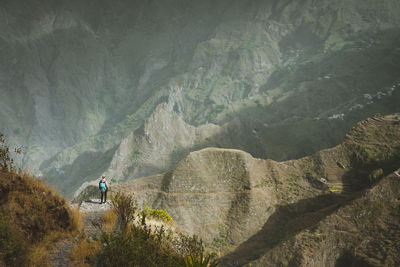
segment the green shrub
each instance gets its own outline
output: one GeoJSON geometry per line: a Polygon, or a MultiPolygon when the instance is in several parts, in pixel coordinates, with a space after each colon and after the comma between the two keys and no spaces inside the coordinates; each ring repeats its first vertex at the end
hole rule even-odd
{"type": "Polygon", "coordinates": [[[211,246],[215,249],[220,250],[222,248],[223,248],[228,245],[228,244],[225,238],[217,237],[215,237],[212,242],[211,246]]]}
{"type": "Polygon", "coordinates": [[[362,168],[366,168],[370,169],[370,170],[379,166],[384,166],[396,161],[400,159],[399,148],[390,148],[385,146],[381,146],[375,145],[374,146],[368,145],[359,145],[351,147],[352,150],[355,167],[362,168]]]}
{"type": "Polygon", "coordinates": [[[135,218],[135,217],[137,210],[136,204],[134,199],[133,196],[128,196],[119,192],[114,196],[112,198],[112,204],[115,209],[116,209],[118,216],[119,222],[123,230],[125,230],[128,226],[128,224],[132,222],[135,218]]]}
{"type": "Polygon", "coordinates": [[[201,253],[198,257],[190,256],[185,259],[185,266],[188,267],[215,267],[219,266],[217,262],[211,258],[213,256],[209,255],[206,256],[201,253]]]}
{"type": "Polygon", "coordinates": [[[182,233],[179,233],[178,236],[172,239],[171,242],[174,248],[178,253],[180,255],[183,257],[193,256],[197,257],[198,256],[202,253],[204,253],[204,248],[203,243],[201,239],[199,239],[197,235],[193,235],[192,237],[186,235],[182,233]]]}
{"type": "Polygon", "coordinates": [[[151,218],[160,220],[166,222],[173,222],[173,219],[172,219],[167,211],[160,209],[153,209],[149,208],[147,205],[143,208],[145,209],[142,211],[145,216],[151,218]]]}
{"type": "Polygon", "coordinates": [[[100,243],[103,244],[98,257],[101,261],[102,266],[163,266],[167,267],[171,266],[185,266],[185,259],[189,257],[198,259],[204,252],[203,241],[196,236],[190,237],[183,234],[173,235],[170,231],[166,231],[164,227],[157,228],[151,227],[146,224],[146,212],[136,214],[137,208],[132,197],[118,193],[112,200],[121,221],[125,226],[121,227],[121,231],[106,232],[102,232],[100,238],[100,243]]]}
{"type": "Polygon", "coordinates": [[[148,227],[144,225],[138,225],[132,224],[124,231],[120,232],[102,233],[101,240],[103,247],[99,257],[102,259],[102,264],[105,266],[182,266],[183,261],[179,254],[174,251],[169,241],[169,237],[163,229],[153,231],[148,227]]]}

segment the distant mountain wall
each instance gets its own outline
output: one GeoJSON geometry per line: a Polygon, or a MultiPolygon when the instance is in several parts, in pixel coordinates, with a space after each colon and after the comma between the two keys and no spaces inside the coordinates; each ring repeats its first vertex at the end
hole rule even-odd
{"type": "MultiPolygon", "coordinates": [[[[83,0],[57,1],[18,1],[4,0],[0,5],[0,128],[11,142],[23,146],[24,155],[18,159],[20,166],[28,168],[69,194],[83,183],[106,173],[118,179],[126,179],[165,170],[191,151],[208,146],[242,149],[257,157],[281,160],[301,157],[339,143],[348,129],[356,122],[376,113],[386,114],[399,111],[400,66],[396,63],[400,60],[399,42],[400,6],[397,0],[379,1],[352,0],[348,1],[281,1],[177,1],[105,1],[83,0]],[[145,125],[150,117],[159,116],[157,106],[168,105],[168,111],[174,118],[171,123],[181,122],[188,130],[213,124],[224,128],[219,132],[213,132],[206,140],[194,139],[184,145],[180,152],[171,146],[172,139],[166,140],[161,138],[153,149],[168,150],[164,160],[155,160],[150,167],[144,159],[139,165],[129,164],[116,174],[113,170],[119,163],[133,160],[117,156],[123,143],[133,135],[141,140],[140,129],[151,128],[149,135],[163,137],[171,132],[145,125]]],[[[140,142],[131,147],[132,153],[145,145],[140,142]]]]}

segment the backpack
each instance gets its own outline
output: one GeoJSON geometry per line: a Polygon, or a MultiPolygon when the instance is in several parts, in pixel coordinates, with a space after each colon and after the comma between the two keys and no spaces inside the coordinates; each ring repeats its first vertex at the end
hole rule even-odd
{"type": "Polygon", "coordinates": [[[99,185],[101,192],[105,192],[106,190],[106,183],[104,182],[100,182],[99,185]]]}

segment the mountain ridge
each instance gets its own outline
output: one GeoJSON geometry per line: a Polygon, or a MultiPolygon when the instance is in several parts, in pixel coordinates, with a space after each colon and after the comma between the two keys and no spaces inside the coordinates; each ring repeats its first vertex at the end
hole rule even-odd
{"type": "MultiPolygon", "coordinates": [[[[337,146],[300,159],[281,162],[253,158],[250,154],[238,150],[215,148],[208,148],[190,153],[170,171],[163,174],[132,180],[122,184],[111,184],[111,194],[119,191],[129,195],[134,195],[139,206],[148,206],[167,210],[179,228],[191,234],[198,234],[204,241],[208,248],[229,255],[222,259],[232,265],[250,263],[256,259],[246,260],[251,254],[242,252],[251,247],[246,245],[257,232],[263,233],[265,227],[276,234],[278,239],[267,241],[271,248],[279,245],[291,236],[292,230],[286,233],[280,231],[278,225],[288,220],[288,227],[295,229],[293,233],[304,231],[317,224],[348,203],[363,196],[367,188],[373,187],[381,178],[397,169],[400,156],[400,139],[399,134],[400,114],[388,116],[376,117],[358,123],[347,135],[343,143],[337,146]],[[228,254],[238,248],[240,257],[228,254]],[[300,220],[298,225],[295,220],[300,220]]],[[[98,194],[97,184],[86,188],[74,199],[78,202],[98,194]]],[[[329,262],[338,260],[331,257],[329,262]]]]}

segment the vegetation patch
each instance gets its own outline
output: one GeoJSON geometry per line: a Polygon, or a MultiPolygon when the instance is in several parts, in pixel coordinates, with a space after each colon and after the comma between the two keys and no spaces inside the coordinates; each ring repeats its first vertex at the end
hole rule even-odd
{"type": "Polygon", "coordinates": [[[162,221],[167,222],[173,222],[173,220],[169,214],[166,210],[158,209],[152,209],[150,208],[146,205],[142,211],[145,216],[151,218],[162,221]]]}
{"type": "Polygon", "coordinates": [[[11,266],[24,266],[27,261],[27,245],[24,241],[23,237],[21,233],[14,224],[10,223],[11,221],[4,211],[5,210],[0,210],[0,265],[11,266]]]}
{"type": "Polygon", "coordinates": [[[75,211],[71,211],[67,205],[65,199],[60,196],[41,181],[36,179],[28,174],[22,173],[18,173],[12,163],[9,149],[4,144],[4,138],[0,133],[0,161],[2,164],[0,170],[0,266],[47,266],[49,258],[48,252],[55,241],[68,235],[79,229],[81,223],[75,211]]]}
{"type": "Polygon", "coordinates": [[[213,239],[213,240],[210,247],[219,252],[220,251],[224,248],[228,246],[228,242],[227,242],[229,226],[224,224],[220,224],[218,228],[219,230],[219,235],[213,239]]]}
{"type": "Polygon", "coordinates": [[[115,229],[118,219],[118,215],[115,209],[111,209],[102,215],[102,227],[103,231],[108,232],[110,232],[115,229]]]}
{"type": "MultiPolygon", "coordinates": [[[[181,233],[175,234],[168,230],[163,226],[159,227],[152,227],[146,223],[146,218],[151,209],[147,207],[146,212],[139,212],[133,197],[118,193],[113,198],[113,205],[116,212],[121,228],[116,227],[113,231],[102,231],[101,235],[95,239],[102,245],[97,254],[97,258],[101,260],[102,266],[218,266],[216,261],[209,255],[204,254],[204,249],[202,240],[195,236],[190,237],[181,233]]],[[[87,243],[81,242],[83,247],[90,247],[87,243]]],[[[163,218],[168,213],[158,212],[155,214],[162,214],[163,218]]],[[[84,258],[79,255],[75,258],[84,258]]],[[[108,215],[105,217],[113,217],[108,215]]],[[[170,218],[169,214],[166,218],[170,218]]]]}
{"type": "Polygon", "coordinates": [[[96,261],[96,259],[101,249],[101,244],[99,240],[90,240],[83,238],[81,238],[78,243],[73,249],[71,253],[71,261],[74,265],[72,266],[85,267],[93,266],[96,261]]]}

